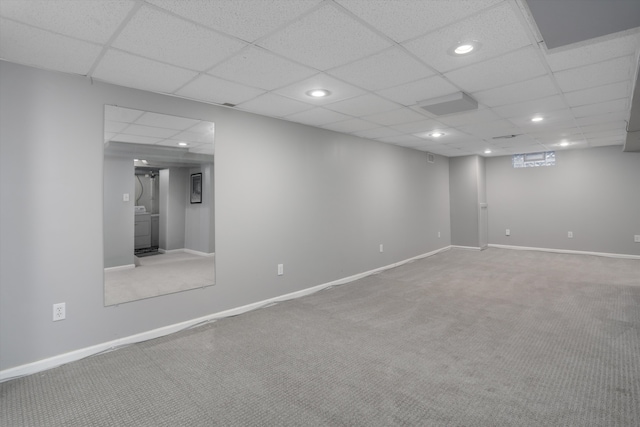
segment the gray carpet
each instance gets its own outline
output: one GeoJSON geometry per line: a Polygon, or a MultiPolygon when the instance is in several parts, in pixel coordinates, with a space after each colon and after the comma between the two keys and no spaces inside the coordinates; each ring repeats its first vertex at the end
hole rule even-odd
{"type": "Polygon", "coordinates": [[[81,361],[35,375],[0,384],[0,426],[530,426],[637,426],[640,415],[640,261],[490,248],[482,252],[452,250],[345,285],[81,361]]]}
{"type": "Polygon", "coordinates": [[[181,252],[166,254],[161,254],[138,258],[136,267],[132,269],[109,271],[105,271],[104,278],[104,297],[106,306],[134,301],[147,298],[208,286],[215,285],[215,261],[213,256],[202,256],[181,252]]]}

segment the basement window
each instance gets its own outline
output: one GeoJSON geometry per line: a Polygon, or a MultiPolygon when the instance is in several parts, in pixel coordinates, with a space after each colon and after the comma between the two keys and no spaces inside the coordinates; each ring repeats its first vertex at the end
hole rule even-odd
{"type": "Polygon", "coordinates": [[[522,154],[517,154],[512,156],[512,163],[514,168],[534,167],[545,166],[555,166],[555,151],[549,151],[547,152],[530,153],[522,154]]]}

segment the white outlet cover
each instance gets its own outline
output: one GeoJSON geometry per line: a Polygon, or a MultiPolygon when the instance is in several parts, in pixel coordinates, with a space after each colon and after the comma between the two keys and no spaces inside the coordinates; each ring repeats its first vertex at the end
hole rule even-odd
{"type": "Polygon", "coordinates": [[[634,235],[634,242],[639,243],[640,243],[640,235],[634,235]]]}
{"type": "Polygon", "coordinates": [[[58,304],[53,304],[53,321],[65,320],[66,316],[66,304],[64,303],[56,303],[58,304]]]}

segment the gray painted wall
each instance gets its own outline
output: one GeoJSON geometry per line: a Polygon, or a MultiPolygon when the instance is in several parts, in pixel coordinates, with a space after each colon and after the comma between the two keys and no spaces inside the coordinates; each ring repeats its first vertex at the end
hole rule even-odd
{"type": "Polygon", "coordinates": [[[449,245],[449,160],[438,156],[434,164],[427,163],[425,153],[328,131],[196,102],[95,82],[81,77],[39,70],[0,61],[0,288],[0,369],[6,369],[123,337],[255,302],[379,267],[449,245]],[[103,105],[114,105],[216,122],[215,204],[216,208],[216,286],[107,307],[103,307],[103,105]],[[52,323],[52,304],[66,301],[67,320],[52,323]],[[276,263],[285,263],[285,276],[276,276],[276,263]],[[24,174],[25,163],[38,174],[24,174]],[[384,243],[385,253],[379,253],[378,244],[384,243]]]}
{"type": "Polygon", "coordinates": [[[490,243],[520,246],[636,255],[640,255],[640,243],[633,243],[633,234],[640,234],[640,153],[624,153],[619,145],[579,150],[556,151],[556,166],[513,169],[510,156],[491,158],[486,159],[487,175],[487,195],[489,210],[490,243]],[[511,237],[504,236],[507,228],[511,229],[511,237]],[[568,231],[573,231],[573,240],[567,237],[568,231]]]}
{"type": "Polygon", "coordinates": [[[479,160],[478,156],[465,156],[461,157],[455,157],[450,159],[450,208],[452,236],[451,239],[453,245],[472,247],[476,248],[480,246],[479,235],[479,218],[478,214],[479,192],[479,168],[478,164],[479,160]]]}
{"type": "MultiPolygon", "coordinates": [[[[105,157],[104,168],[104,267],[110,267],[135,264],[133,251],[134,243],[134,207],[135,199],[134,164],[130,159],[109,156],[105,157]],[[123,198],[124,193],[129,194],[129,201],[124,203],[123,198]]],[[[99,193],[99,189],[93,191],[99,193]]]]}
{"type": "Polygon", "coordinates": [[[166,246],[161,248],[168,250],[184,249],[185,247],[186,212],[188,201],[189,171],[187,168],[173,167],[169,169],[168,190],[166,196],[166,203],[165,207],[166,217],[166,229],[164,229],[166,236],[166,246]]]}
{"type": "Polygon", "coordinates": [[[201,168],[190,168],[187,174],[202,173],[203,187],[203,192],[202,203],[196,204],[186,203],[185,224],[185,231],[184,248],[206,253],[213,253],[215,245],[211,245],[214,239],[213,224],[211,219],[213,208],[213,194],[212,165],[203,165],[201,168]]]}

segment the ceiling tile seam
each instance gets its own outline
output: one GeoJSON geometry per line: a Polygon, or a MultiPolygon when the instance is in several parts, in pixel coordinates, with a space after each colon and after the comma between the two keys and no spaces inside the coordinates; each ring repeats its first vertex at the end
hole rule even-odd
{"type": "Polygon", "coordinates": [[[555,73],[562,73],[568,71],[574,71],[579,69],[596,65],[605,64],[612,61],[628,57],[636,56],[637,52],[640,52],[640,48],[633,53],[629,53],[623,54],[594,62],[591,62],[586,64],[560,69],[553,71],[555,73]]]}
{"type": "Polygon", "coordinates": [[[252,42],[248,42],[257,46],[266,39],[281,31],[287,27],[304,18],[322,8],[323,8],[326,3],[332,0],[322,0],[316,5],[310,8],[305,12],[283,23],[269,32],[266,33],[252,42]]]}
{"type": "Polygon", "coordinates": [[[100,46],[101,48],[104,44],[97,42],[65,34],[54,31],[41,27],[31,24],[20,21],[15,19],[0,15],[0,18],[15,23],[34,29],[73,40],[82,42],[96,46],[100,46]]]}
{"type": "Polygon", "coordinates": [[[242,39],[238,37],[210,26],[205,25],[189,18],[175,13],[169,10],[143,0],[142,3],[146,6],[159,12],[170,16],[176,19],[187,22],[201,28],[214,33],[225,38],[240,42],[244,44],[251,44],[251,42],[242,39]]]}
{"type": "Polygon", "coordinates": [[[537,46],[540,49],[543,44],[546,50],[546,45],[544,41],[526,1],[527,0],[508,0],[514,13],[525,30],[532,44],[537,46]]]}
{"type": "Polygon", "coordinates": [[[136,1],[135,4],[126,16],[120,23],[116,29],[107,41],[107,42],[102,45],[102,49],[98,56],[95,60],[87,73],[87,76],[92,77],[96,69],[100,63],[103,59],[107,52],[111,47],[112,43],[116,40],[124,29],[129,23],[137,12],[142,7],[143,3],[139,1],[136,1]]]}

